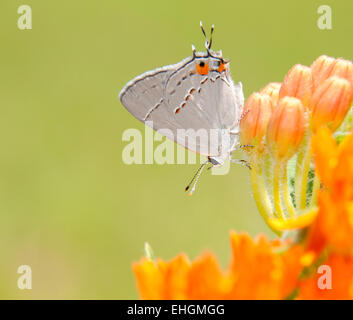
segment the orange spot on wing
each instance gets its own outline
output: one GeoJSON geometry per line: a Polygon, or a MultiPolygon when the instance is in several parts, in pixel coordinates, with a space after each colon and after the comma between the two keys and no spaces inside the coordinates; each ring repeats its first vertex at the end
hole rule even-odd
{"type": "Polygon", "coordinates": [[[221,62],[218,68],[218,72],[222,73],[222,72],[226,70],[226,67],[224,63],[222,62],[221,62]]]}
{"type": "Polygon", "coordinates": [[[209,71],[208,64],[206,63],[202,66],[201,66],[198,64],[196,64],[196,69],[199,75],[207,75],[209,71]]]}

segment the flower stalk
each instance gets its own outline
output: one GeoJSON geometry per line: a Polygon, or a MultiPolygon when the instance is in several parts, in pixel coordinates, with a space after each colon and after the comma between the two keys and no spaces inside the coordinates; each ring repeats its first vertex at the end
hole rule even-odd
{"type": "Polygon", "coordinates": [[[292,218],[296,216],[296,211],[291,199],[289,188],[288,176],[287,172],[287,168],[285,166],[284,171],[281,181],[281,187],[283,191],[283,195],[285,203],[285,204],[289,217],[292,218]]]}
{"type": "Polygon", "coordinates": [[[274,165],[273,182],[273,195],[275,211],[275,216],[280,219],[285,219],[286,217],[283,209],[281,198],[281,194],[282,178],[281,178],[283,170],[283,166],[282,163],[277,163],[274,165]]]}
{"type": "Polygon", "coordinates": [[[298,158],[296,166],[295,192],[296,198],[296,207],[299,209],[305,209],[307,205],[308,180],[310,168],[312,161],[312,154],[310,142],[310,135],[305,140],[304,144],[300,151],[299,150],[298,158]]]}
{"type": "MultiPolygon", "coordinates": [[[[323,126],[328,128],[333,134],[340,126],[344,120],[350,108],[353,97],[353,66],[351,61],[321,56],[309,67],[298,65],[293,66],[284,79],[283,83],[270,83],[259,92],[252,94],[245,105],[246,114],[240,124],[240,139],[242,144],[251,144],[255,147],[247,151],[250,159],[251,171],[251,183],[256,203],[261,215],[272,230],[279,234],[284,231],[304,228],[310,224],[317,215],[317,200],[321,182],[314,170],[315,166],[312,147],[312,136],[323,126]],[[289,164],[295,162],[295,171],[289,172],[289,164]]],[[[340,131],[340,136],[345,135],[340,131]]]]}
{"type": "Polygon", "coordinates": [[[260,213],[264,220],[277,235],[281,235],[281,232],[271,228],[271,227],[268,223],[269,218],[273,217],[273,210],[271,201],[269,195],[268,191],[265,184],[263,172],[264,172],[263,163],[259,159],[259,157],[257,153],[251,155],[250,166],[251,164],[251,183],[254,199],[258,209],[260,213]]]}

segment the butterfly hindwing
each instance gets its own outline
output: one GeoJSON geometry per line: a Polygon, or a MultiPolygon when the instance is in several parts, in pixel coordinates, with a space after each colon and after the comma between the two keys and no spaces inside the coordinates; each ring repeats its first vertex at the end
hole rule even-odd
{"type": "Polygon", "coordinates": [[[177,64],[168,66],[145,73],[128,83],[121,92],[119,97],[126,109],[138,119],[150,126],[155,130],[167,129],[161,133],[188,149],[207,156],[213,156],[218,154],[218,149],[213,147],[222,143],[221,138],[211,143],[211,129],[232,129],[236,126],[242,107],[242,90],[233,84],[228,69],[222,72],[211,69],[211,65],[220,58],[209,57],[205,52],[199,55],[187,58],[177,64]],[[208,137],[204,139],[195,138],[198,134],[201,129],[208,137]],[[200,72],[200,62],[207,67],[207,72],[200,72]]]}

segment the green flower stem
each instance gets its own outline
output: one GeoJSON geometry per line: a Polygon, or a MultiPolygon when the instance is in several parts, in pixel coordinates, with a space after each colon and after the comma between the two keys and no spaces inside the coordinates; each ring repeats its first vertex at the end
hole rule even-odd
{"type": "Polygon", "coordinates": [[[273,194],[274,204],[276,215],[279,219],[285,219],[285,214],[284,214],[281,202],[281,190],[282,180],[281,178],[283,170],[283,162],[281,161],[279,162],[275,162],[274,166],[273,179],[273,194]]]}
{"type": "Polygon", "coordinates": [[[319,177],[316,175],[315,174],[313,185],[312,194],[310,203],[310,207],[316,206],[317,205],[318,193],[320,189],[321,183],[319,177]]]}
{"type": "Polygon", "coordinates": [[[299,152],[297,160],[296,171],[295,188],[295,192],[296,206],[297,210],[306,208],[307,191],[308,177],[312,156],[311,141],[310,136],[306,136],[304,145],[299,152]]]}
{"type": "Polygon", "coordinates": [[[273,218],[273,210],[272,206],[265,184],[264,180],[262,164],[256,152],[251,155],[250,163],[251,167],[251,182],[253,194],[257,207],[261,215],[267,224],[271,229],[274,232],[278,235],[281,235],[281,232],[277,231],[278,230],[272,228],[268,223],[269,218],[273,218]]]}
{"type": "Polygon", "coordinates": [[[290,217],[295,217],[296,215],[296,211],[291,199],[287,174],[287,163],[286,161],[284,168],[283,167],[284,171],[281,180],[281,188],[283,191],[283,196],[285,203],[286,209],[290,217]]]}

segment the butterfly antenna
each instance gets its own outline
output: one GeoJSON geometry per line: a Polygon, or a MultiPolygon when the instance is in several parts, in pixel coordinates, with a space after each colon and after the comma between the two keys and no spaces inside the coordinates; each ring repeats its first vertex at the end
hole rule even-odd
{"type": "Polygon", "coordinates": [[[191,45],[194,58],[196,55],[196,49],[194,45],[191,45]]]}
{"type": "Polygon", "coordinates": [[[193,186],[189,194],[190,195],[192,195],[195,190],[196,186],[197,183],[204,168],[209,162],[209,160],[207,160],[199,167],[192,179],[185,189],[185,192],[189,190],[191,185],[193,184],[193,186]]]}
{"type": "Polygon", "coordinates": [[[203,26],[202,21],[200,21],[200,27],[203,34],[205,38],[205,46],[208,51],[209,48],[209,43],[207,39],[206,33],[203,26]]]}
{"type": "Polygon", "coordinates": [[[208,49],[211,49],[212,41],[212,37],[214,30],[214,23],[211,27],[210,36],[210,41],[208,47],[208,49]]]}
{"type": "Polygon", "coordinates": [[[200,21],[200,26],[201,30],[204,35],[205,38],[207,38],[206,33],[203,26],[202,21],[200,21]]]}

